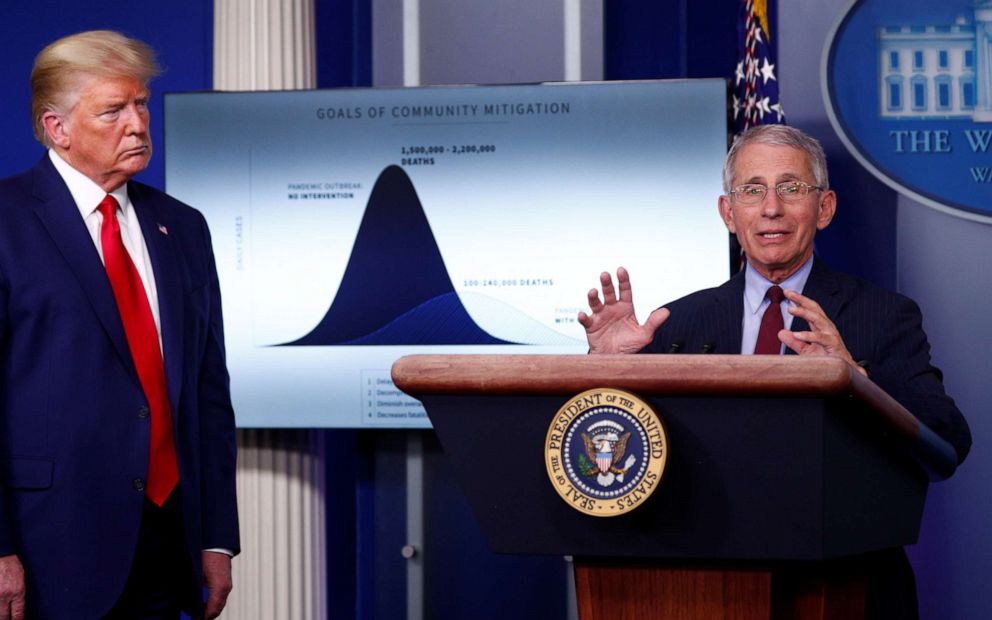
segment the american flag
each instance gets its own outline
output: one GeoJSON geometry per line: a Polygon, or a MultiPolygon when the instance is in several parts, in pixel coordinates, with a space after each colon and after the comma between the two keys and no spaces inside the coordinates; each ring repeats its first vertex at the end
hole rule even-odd
{"type": "Polygon", "coordinates": [[[733,103],[736,128],[738,132],[760,124],[785,123],[785,118],[780,104],[774,60],[768,37],[768,0],[742,0],[738,23],[738,62],[735,73],[735,86],[733,103]]]}

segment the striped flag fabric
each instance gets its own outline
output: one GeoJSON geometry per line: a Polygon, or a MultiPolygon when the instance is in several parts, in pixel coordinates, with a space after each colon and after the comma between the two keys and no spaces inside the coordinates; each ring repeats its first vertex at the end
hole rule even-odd
{"type": "Polygon", "coordinates": [[[738,63],[735,70],[734,83],[733,111],[737,132],[762,124],[784,123],[785,119],[779,96],[775,62],[769,40],[768,11],[768,0],[742,0],[738,23],[738,63]]]}

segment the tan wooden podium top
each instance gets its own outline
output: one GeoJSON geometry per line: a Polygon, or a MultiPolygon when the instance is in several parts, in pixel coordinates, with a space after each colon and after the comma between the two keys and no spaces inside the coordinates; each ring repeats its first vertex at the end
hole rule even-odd
{"type": "Polygon", "coordinates": [[[414,355],[402,357],[392,367],[392,379],[399,388],[414,396],[434,394],[572,394],[598,387],[625,389],[647,395],[690,396],[787,396],[838,397],[849,395],[867,403],[870,411],[882,418],[890,431],[910,446],[918,460],[937,478],[947,477],[957,466],[952,447],[930,431],[914,416],[874,383],[841,360],[829,357],[716,355],[577,355],[414,355]]]}

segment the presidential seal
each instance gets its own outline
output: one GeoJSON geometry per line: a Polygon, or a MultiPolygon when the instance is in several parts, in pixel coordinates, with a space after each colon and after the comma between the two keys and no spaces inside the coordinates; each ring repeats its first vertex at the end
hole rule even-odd
{"type": "Polygon", "coordinates": [[[549,428],[545,444],[545,458],[548,475],[555,490],[574,509],[592,516],[609,517],[625,514],[638,507],[652,494],[661,479],[668,456],[667,435],[660,419],[650,406],[633,394],[608,388],[588,390],[572,398],[558,411],[549,428]]]}

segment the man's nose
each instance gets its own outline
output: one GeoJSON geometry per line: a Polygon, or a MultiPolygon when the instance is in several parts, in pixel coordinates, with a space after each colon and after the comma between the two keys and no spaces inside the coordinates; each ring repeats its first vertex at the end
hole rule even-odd
{"type": "Polygon", "coordinates": [[[129,106],[126,110],[126,128],[129,134],[142,134],[146,132],[148,128],[148,114],[146,109],[133,106],[129,106]]]}
{"type": "Polygon", "coordinates": [[[761,206],[762,214],[766,217],[776,217],[781,216],[784,212],[784,206],[782,198],[778,194],[775,188],[771,187],[767,192],[765,198],[762,202],[761,206]]]}

